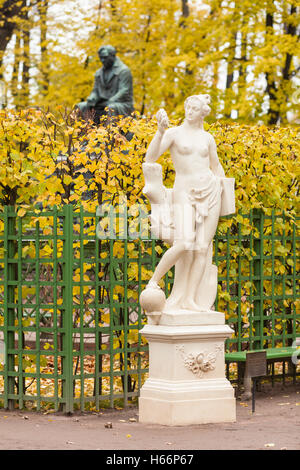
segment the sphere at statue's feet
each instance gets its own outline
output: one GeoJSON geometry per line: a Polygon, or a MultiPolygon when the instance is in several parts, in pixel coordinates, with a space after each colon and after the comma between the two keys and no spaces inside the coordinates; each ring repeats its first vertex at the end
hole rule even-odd
{"type": "Polygon", "coordinates": [[[147,287],[141,294],[140,297],[140,304],[143,309],[147,312],[162,312],[163,309],[165,305],[166,299],[165,293],[164,293],[162,289],[158,288],[147,287]]]}

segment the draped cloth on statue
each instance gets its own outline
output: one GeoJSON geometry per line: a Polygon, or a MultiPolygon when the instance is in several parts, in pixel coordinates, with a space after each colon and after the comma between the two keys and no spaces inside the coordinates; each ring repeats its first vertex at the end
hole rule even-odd
{"type": "Polygon", "coordinates": [[[195,209],[195,217],[196,223],[201,224],[203,220],[208,214],[210,209],[214,207],[221,195],[221,184],[220,179],[216,176],[208,169],[199,179],[199,187],[190,189],[189,199],[192,205],[195,209]]]}
{"type": "MultiPolygon", "coordinates": [[[[208,247],[206,240],[205,231],[205,219],[217,204],[220,208],[220,203],[223,187],[220,177],[214,175],[210,169],[203,171],[197,182],[197,186],[190,189],[188,193],[188,199],[194,213],[193,221],[190,227],[191,232],[197,236],[194,240],[185,244],[189,250],[196,250],[202,253],[206,256],[206,263],[204,275],[201,280],[197,290],[197,304],[204,310],[210,310],[213,306],[215,300],[217,288],[217,267],[212,263],[213,251],[212,241],[208,247]]],[[[166,308],[174,308],[174,298],[177,304],[180,297],[184,300],[186,293],[182,294],[182,282],[181,277],[177,280],[178,272],[182,271],[182,263],[180,260],[175,266],[175,278],[172,290],[167,301],[166,308]]],[[[180,233],[175,233],[174,244],[181,242],[180,233]]],[[[186,207],[181,208],[186,211],[186,207]]]]}
{"type": "Polygon", "coordinates": [[[220,205],[222,190],[222,186],[220,178],[212,173],[209,168],[204,170],[194,183],[192,187],[180,193],[180,198],[182,202],[177,202],[174,207],[174,219],[181,220],[180,224],[175,228],[174,239],[174,244],[185,242],[187,249],[194,250],[207,251],[208,247],[207,241],[204,241],[208,238],[205,234],[205,221],[208,216],[216,205],[220,205]]]}

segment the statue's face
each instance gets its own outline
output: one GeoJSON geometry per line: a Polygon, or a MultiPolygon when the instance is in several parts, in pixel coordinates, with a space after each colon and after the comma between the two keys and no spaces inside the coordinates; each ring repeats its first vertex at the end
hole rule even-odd
{"type": "Polygon", "coordinates": [[[188,121],[192,121],[197,120],[201,117],[201,112],[202,108],[201,104],[198,100],[194,100],[186,105],[185,112],[185,116],[188,121]]]}
{"type": "Polygon", "coordinates": [[[99,52],[99,57],[103,65],[104,69],[108,69],[112,67],[113,64],[115,59],[115,55],[108,52],[104,49],[100,51],[102,52],[100,54],[99,52]]]}
{"type": "Polygon", "coordinates": [[[197,120],[202,119],[210,113],[211,109],[209,105],[210,101],[210,99],[209,95],[197,95],[199,96],[195,97],[194,96],[187,100],[185,107],[185,116],[188,121],[193,121],[197,120]]]}

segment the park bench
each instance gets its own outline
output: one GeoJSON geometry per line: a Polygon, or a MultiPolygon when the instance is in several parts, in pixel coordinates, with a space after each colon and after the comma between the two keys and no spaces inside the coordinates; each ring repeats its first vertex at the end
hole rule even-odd
{"type": "MultiPolygon", "coordinates": [[[[266,351],[267,372],[267,376],[271,376],[272,386],[274,386],[275,377],[282,377],[284,385],[286,376],[292,376],[294,385],[296,382],[296,376],[300,374],[300,370],[297,374],[297,361],[292,362],[292,357],[296,357],[299,364],[300,350],[296,348],[300,341],[300,338],[298,338],[295,346],[262,349],[254,350],[257,351],[266,351]],[[274,365],[278,362],[283,362],[282,374],[275,374],[275,369],[274,365]],[[292,369],[292,374],[289,370],[286,374],[286,365],[287,361],[292,369]]],[[[251,395],[251,381],[246,375],[246,364],[248,351],[231,352],[225,353],[225,357],[227,378],[229,379],[229,367],[231,363],[237,363],[238,372],[238,376],[236,381],[238,386],[238,392],[240,391],[241,385],[244,382],[245,389],[245,393],[251,395]]]]}

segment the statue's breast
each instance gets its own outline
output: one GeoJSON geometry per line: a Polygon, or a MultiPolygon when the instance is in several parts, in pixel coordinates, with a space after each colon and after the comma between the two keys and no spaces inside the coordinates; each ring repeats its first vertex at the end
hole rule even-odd
{"type": "Polygon", "coordinates": [[[178,155],[179,156],[196,158],[208,158],[209,154],[208,147],[205,143],[197,143],[193,142],[193,143],[184,142],[180,141],[182,142],[175,142],[175,150],[178,155]]]}
{"type": "Polygon", "coordinates": [[[190,145],[187,143],[181,143],[177,142],[176,145],[176,149],[178,152],[179,153],[183,155],[188,155],[192,154],[195,150],[194,146],[190,145]]]}

